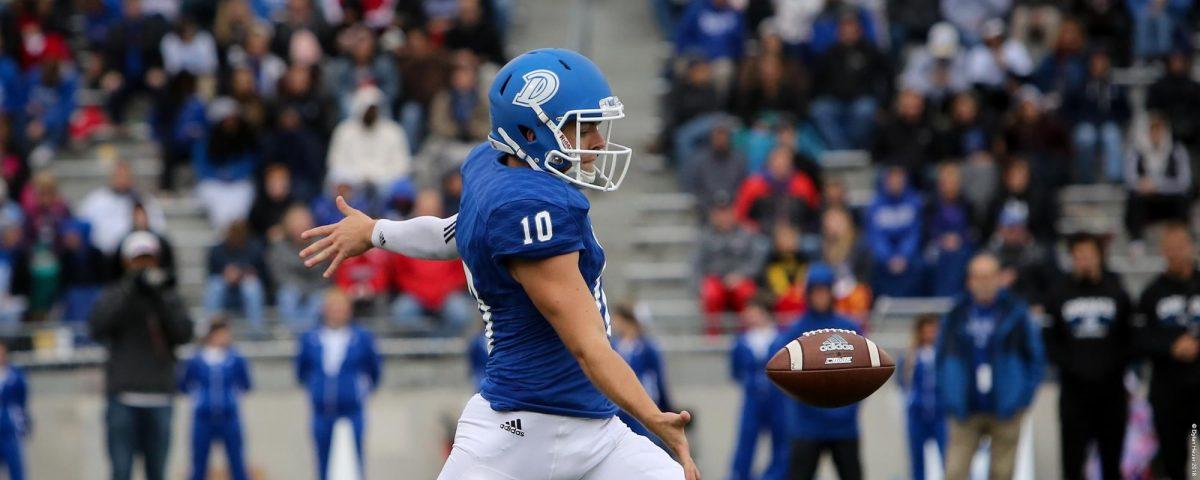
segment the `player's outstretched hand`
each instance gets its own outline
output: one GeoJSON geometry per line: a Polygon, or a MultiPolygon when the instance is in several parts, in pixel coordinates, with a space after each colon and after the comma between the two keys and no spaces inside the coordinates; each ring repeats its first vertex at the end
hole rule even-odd
{"type": "Polygon", "coordinates": [[[340,212],[345,215],[343,219],[336,223],[313,228],[304,232],[302,238],[307,239],[323,237],[301,251],[299,255],[305,259],[305,266],[311,267],[331,258],[333,258],[323,275],[328,279],[344,260],[364,253],[372,247],[371,236],[376,221],[358,210],[348,205],[342,196],[338,196],[335,201],[340,212]]]}
{"type": "Polygon", "coordinates": [[[688,442],[685,432],[685,427],[691,420],[691,414],[686,410],[679,413],[664,412],[651,422],[654,426],[648,426],[652,432],[665,442],[667,446],[673,450],[684,470],[686,480],[700,480],[700,472],[691,456],[688,442]]]}

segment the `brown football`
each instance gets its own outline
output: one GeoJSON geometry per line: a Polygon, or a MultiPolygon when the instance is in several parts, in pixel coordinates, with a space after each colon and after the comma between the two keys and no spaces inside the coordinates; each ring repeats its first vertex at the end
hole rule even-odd
{"type": "Polygon", "coordinates": [[[895,364],[891,356],[872,341],[850,330],[834,329],[822,329],[808,332],[790,342],[770,359],[766,366],[766,374],[778,387],[800,401],[818,407],[836,407],[848,405],[862,400],[874,392],[888,380],[895,369],[895,364]]]}

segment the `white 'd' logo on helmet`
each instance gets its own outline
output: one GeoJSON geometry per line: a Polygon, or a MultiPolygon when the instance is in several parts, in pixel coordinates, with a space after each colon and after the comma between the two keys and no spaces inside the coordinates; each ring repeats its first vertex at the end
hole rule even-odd
{"type": "Polygon", "coordinates": [[[540,105],[550,100],[557,92],[560,82],[558,77],[554,72],[547,70],[542,69],[529,72],[522,77],[526,82],[522,88],[516,95],[512,103],[519,106],[531,107],[536,105],[540,105]]]}

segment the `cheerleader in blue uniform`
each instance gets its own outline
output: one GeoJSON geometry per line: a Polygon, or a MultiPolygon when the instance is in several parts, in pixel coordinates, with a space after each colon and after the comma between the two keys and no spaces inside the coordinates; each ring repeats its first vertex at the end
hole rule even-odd
{"type": "Polygon", "coordinates": [[[208,459],[211,446],[215,441],[222,443],[228,460],[230,476],[235,480],[247,480],[248,473],[244,458],[243,437],[238,405],[240,396],[252,388],[247,362],[232,346],[232,336],[228,324],[222,320],[213,320],[202,346],[185,364],[179,388],[191,397],[193,407],[192,454],[191,480],[207,479],[208,459]]]}
{"type": "MultiPolygon", "coordinates": [[[[613,335],[613,347],[628,363],[650,397],[662,411],[674,411],[670,404],[666,383],[664,361],[657,343],[647,335],[642,324],[637,318],[632,308],[626,305],[619,305],[614,308],[612,317],[613,335]]],[[[656,443],[661,442],[633,417],[621,410],[617,416],[636,433],[647,437],[656,443]]]]}
{"type": "Polygon", "coordinates": [[[27,383],[22,370],[8,363],[6,345],[0,342],[0,460],[7,466],[10,480],[21,480],[25,478],[23,465],[22,442],[30,430],[30,420],[27,413],[27,383]]]}
{"type": "Polygon", "coordinates": [[[940,478],[941,465],[925,465],[925,445],[931,440],[935,441],[938,451],[944,456],[946,437],[945,418],[937,402],[936,382],[934,358],[934,346],[938,333],[938,317],[931,315],[924,315],[917,318],[914,327],[913,347],[899,362],[897,375],[906,399],[907,426],[912,476],[913,480],[922,480],[928,477],[927,468],[939,472],[935,477],[940,478]]]}

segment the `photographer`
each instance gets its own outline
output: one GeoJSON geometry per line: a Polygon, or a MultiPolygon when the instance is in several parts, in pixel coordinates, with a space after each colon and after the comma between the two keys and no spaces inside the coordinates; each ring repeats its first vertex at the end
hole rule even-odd
{"type": "Polygon", "coordinates": [[[91,313],[89,324],[92,337],[107,347],[108,357],[105,363],[105,375],[107,447],[112,469],[112,479],[131,479],[134,455],[143,457],[145,477],[149,480],[164,479],[169,442],[171,437],[172,394],[175,388],[176,347],[192,339],[193,326],[181,299],[168,282],[168,274],[159,267],[160,244],[156,236],[147,232],[134,232],[124,240],[121,247],[126,273],[118,282],[107,287],[102,291],[91,313]]]}

